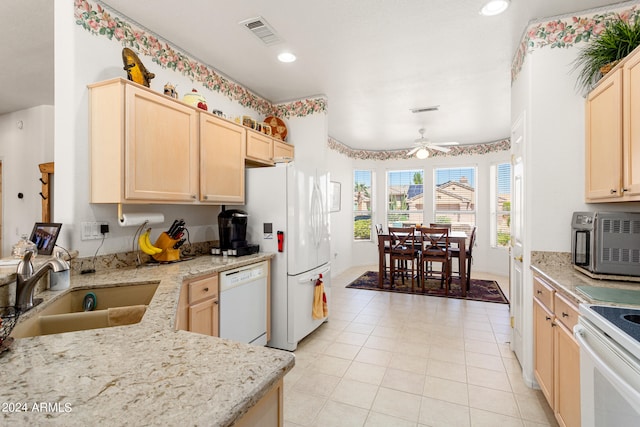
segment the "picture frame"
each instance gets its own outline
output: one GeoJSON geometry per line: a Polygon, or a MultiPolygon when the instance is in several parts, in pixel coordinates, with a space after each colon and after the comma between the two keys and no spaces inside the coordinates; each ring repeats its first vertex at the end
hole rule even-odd
{"type": "Polygon", "coordinates": [[[50,223],[36,222],[34,226],[29,240],[36,244],[38,255],[52,255],[62,224],[60,223],[50,223]]]}
{"type": "Polygon", "coordinates": [[[341,183],[337,182],[331,181],[329,191],[329,204],[330,202],[329,211],[332,212],[336,212],[340,211],[341,207],[341,183]]]}

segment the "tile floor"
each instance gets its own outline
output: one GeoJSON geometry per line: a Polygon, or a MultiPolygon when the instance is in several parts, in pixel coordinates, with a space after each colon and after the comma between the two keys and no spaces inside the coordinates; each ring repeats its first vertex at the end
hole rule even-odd
{"type": "MultiPolygon", "coordinates": [[[[555,419],[541,392],[527,387],[522,380],[519,363],[509,348],[510,331],[508,305],[412,295],[349,289],[344,287],[365,271],[377,266],[352,268],[333,280],[330,304],[330,320],[301,342],[295,352],[297,365],[285,376],[284,409],[286,427],[307,426],[331,427],[336,426],[557,426],[555,419]]],[[[478,274],[478,278],[494,279],[506,288],[507,278],[478,274]]]]}

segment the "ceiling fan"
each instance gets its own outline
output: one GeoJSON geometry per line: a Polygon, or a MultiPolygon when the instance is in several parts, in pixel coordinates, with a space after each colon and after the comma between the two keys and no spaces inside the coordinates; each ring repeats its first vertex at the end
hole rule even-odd
{"type": "Polygon", "coordinates": [[[417,158],[424,159],[428,157],[430,153],[429,150],[439,151],[446,153],[450,151],[450,149],[445,147],[447,146],[458,145],[458,142],[446,142],[434,143],[424,136],[425,130],[424,128],[419,129],[420,138],[416,139],[414,143],[414,148],[410,150],[407,154],[407,156],[412,156],[415,154],[417,158]]]}

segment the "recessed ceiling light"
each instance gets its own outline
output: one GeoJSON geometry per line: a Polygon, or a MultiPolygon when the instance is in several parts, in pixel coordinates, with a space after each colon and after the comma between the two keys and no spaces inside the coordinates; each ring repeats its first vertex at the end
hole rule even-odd
{"type": "Polygon", "coordinates": [[[296,60],[296,56],[292,53],[288,52],[282,52],[284,53],[280,53],[277,58],[278,58],[279,61],[286,63],[294,62],[296,60]]]}
{"type": "Polygon", "coordinates": [[[490,0],[481,9],[480,13],[485,16],[494,16],[504,12],[509,6],[511,0],[490,0]]]}

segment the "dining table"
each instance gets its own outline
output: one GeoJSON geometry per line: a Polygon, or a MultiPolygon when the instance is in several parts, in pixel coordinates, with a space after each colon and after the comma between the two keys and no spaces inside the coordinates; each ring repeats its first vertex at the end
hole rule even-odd
{"type": "MultiPolygon", "coordinates": [[[[467,289],[465,285],[466,279],[466,241],[468,237],[465,231],[454,231],[449,231],[449,244],[457,244],[459,249],[459,268],[462,297],[466,297],[467,289]]],[[[389,234],[381,233],[383,234],[378,234],[378,242],[379,258],[378,263],[379,267],[378,276],[378,287],[382,289],[383,285],[385,271],[384,270],[385,244],[391,240],[389,234]]]]}

